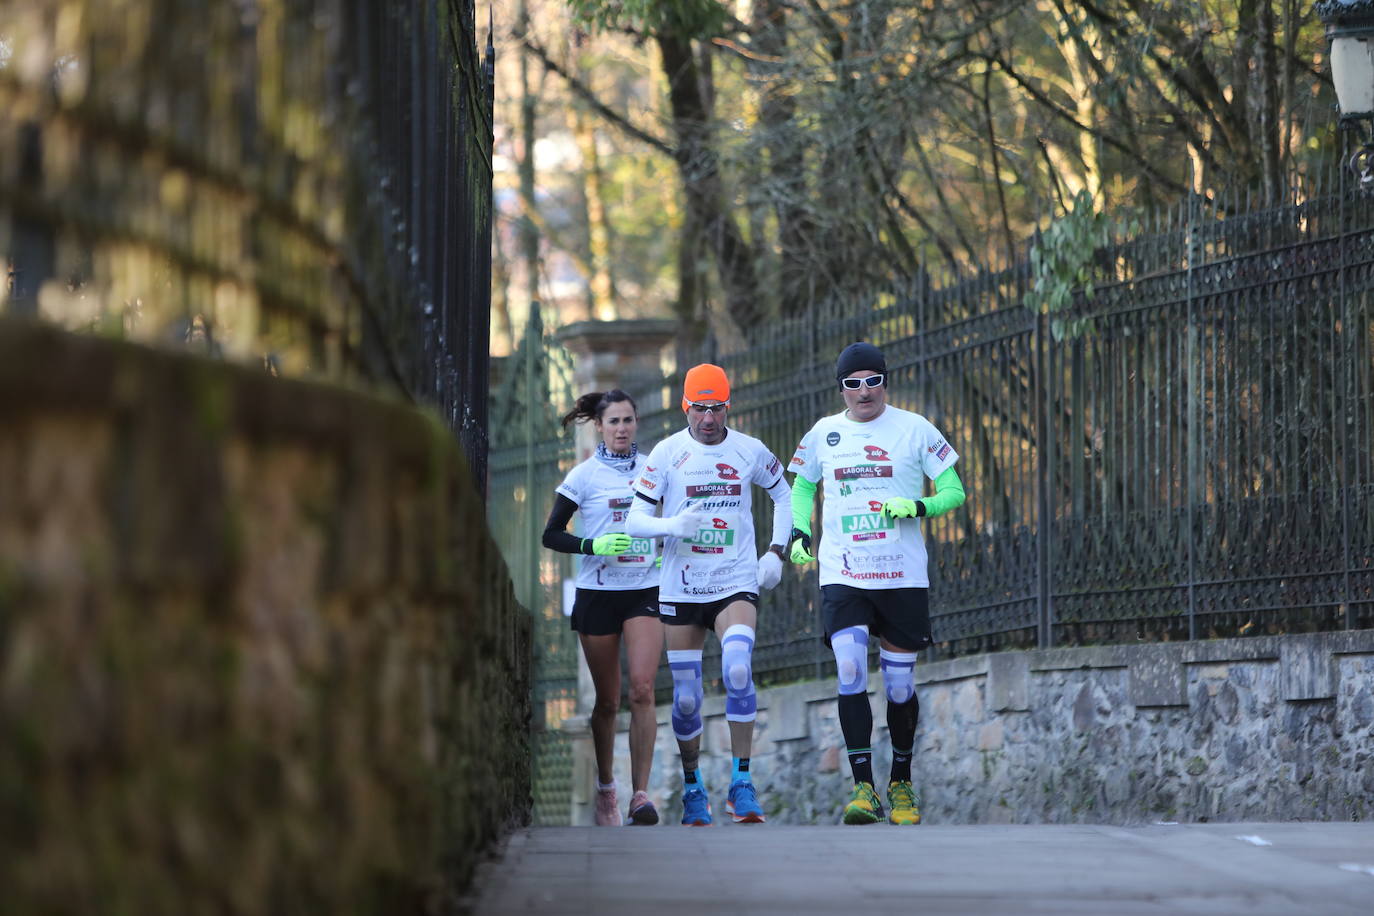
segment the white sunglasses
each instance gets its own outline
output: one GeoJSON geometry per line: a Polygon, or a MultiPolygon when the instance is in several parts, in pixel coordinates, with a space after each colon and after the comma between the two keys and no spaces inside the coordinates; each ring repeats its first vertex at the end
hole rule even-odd
{"type": "Polygon", "coordinates": [[[878,374],[864,378],[845,378],[841,380],[841,384],[845,389],[854,390],[858,390],[864,387],[870,388],[874,388],[882,386],[885,380],[885,374],[878,374]]]}

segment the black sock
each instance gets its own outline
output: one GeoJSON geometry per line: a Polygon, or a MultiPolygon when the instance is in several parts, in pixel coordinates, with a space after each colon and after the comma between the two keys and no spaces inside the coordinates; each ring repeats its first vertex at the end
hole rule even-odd
{"type": "Polygon", "coordinates": [[[887,707],[887,719],[893,754],[891,773],[891,780],[911,781],[911,761],[914,748],[914,738],[919,715],[919,702],[914,696],[904,704],[889,703],[887,707]]]}
{"type": "Polygon", "coordinates": [[[903,752],[894,748],[893,752],[890,776],[890,782],[902,781],[911,782],[911,764],[913,752],[909,749],[903,752]]]}
{"type": "Polygon", "coordinates": [[[861,782],[865,782],[871,785],[875,782],[872,767],[872,754],[870,748],[848,749],[848,758],[853,778],[856,785],[861,782]]]}
{"type": "Polygon", "coordinates": [[[873,783],[871,744],[872,716],[867,693],[849,695],[841,694],[838,698],[838,715],[845,740],[850,764],[855,782],[873,783]]]}
{"type": "Polygon", "coordinates": [[[697,764],[694,762],[690,768],[683,764],[684,782],[689,787],[697,785],[697,764]]]}

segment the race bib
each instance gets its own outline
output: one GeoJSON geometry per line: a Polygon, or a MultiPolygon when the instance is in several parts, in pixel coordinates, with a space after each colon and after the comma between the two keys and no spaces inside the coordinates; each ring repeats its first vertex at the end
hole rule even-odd
{"type": "Polygon", "coordinates": [[[840,533],[847,542],[856,543],[891,543],[900,539],[900,530],[896,520],[879,511],[875,512],[870,511],[842,515],[840,519],[840,533]]]}
{"type": "Polygon", "coordinates": [[[692,557],[711,557],[716,558],[733,557],[737,548],[737,531],[722,518],[710,518],[711,527],[700,528],[695,536],[678,542],[677,549],[679,554],[692,557]]]}
{"type": "Polygon", "coordinates": [[[646,566],[654,562],[655,555],[654,540],[649,538],[632,538],[630,546],[625,553],[613,557],[614,562],[619,565],[636,566],[646,566]]]}

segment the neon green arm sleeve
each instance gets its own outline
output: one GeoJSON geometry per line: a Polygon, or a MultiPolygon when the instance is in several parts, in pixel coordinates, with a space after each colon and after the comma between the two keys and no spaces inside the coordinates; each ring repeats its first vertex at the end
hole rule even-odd
{"type": "MultiPolygon", "coordinates": [[[[925,506],[924,516],[932,518],[940,516],[960,506],[965,502],[966,494],[961,481],[955,469],[951,466],[941,473],[935,480],[936,493],[919,501],[925,506]]],[[[794,488],[793,505],[794,519],[796,514],[796,488],[794,488]]]]}
{"type": "Polygon", "coordinates": [[[799,475],[795,475],[791,491],[791,509],[793,526],[809,535],[811,534],[811,520],[813,512],[817,484],[799,475]]]}

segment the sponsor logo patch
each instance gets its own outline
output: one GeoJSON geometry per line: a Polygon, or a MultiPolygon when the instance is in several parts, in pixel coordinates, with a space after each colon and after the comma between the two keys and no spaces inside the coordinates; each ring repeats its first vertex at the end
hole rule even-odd
{"type": "Polygon", "coordinates": [[[685,486],[685,493],[688,498],[725,496],[738,496],[742,494],[742,484],[713,483],[685,486]]]}
{"type": "Polygon", "coordinates": [[[667,604],[659,604],[659,614],[662,616],[667,616],[676,617],[676,609],[675,605],[667,604]]]}
{"type": "Polygon", "coordinates": [[[841,575],[857,580],[892,580],[904,578],[904,572],[900,571],[885,571],[853,572],[847,569],[841,569],[841,575]]]}
{"type": "Polygon", "coordinates": [[[719,462],[716,466],[720,478],[724,480],[740,480],[738,470],[729,465],[719,462]]]}
{"type": "Polygon", "coordinates": [[[876,446],[866,445],[862,447],[868,461],[890,461],[888,453],[883,449],[876,446]]]}
{"type": "Polygon", "coordinates": [[[836,480],[847,480],[881,478],[893,478],[893,468],[889,465],[884,466],[876,465],[858,465],[834,469],[834,476],[836,480]]]}
{"type": "Polygon", "coordinates": [[[946,458],[950,452],[950,446],[947,444],[943,444],[936,453],[937,459],[942,460],[946,458]]]}
{"type": "Polygon", "coordinates": [[[840,433],[833,431],[827,435],[826,440],[827,444],[833,447],[839,443],[841,438],[840,433]]]}

